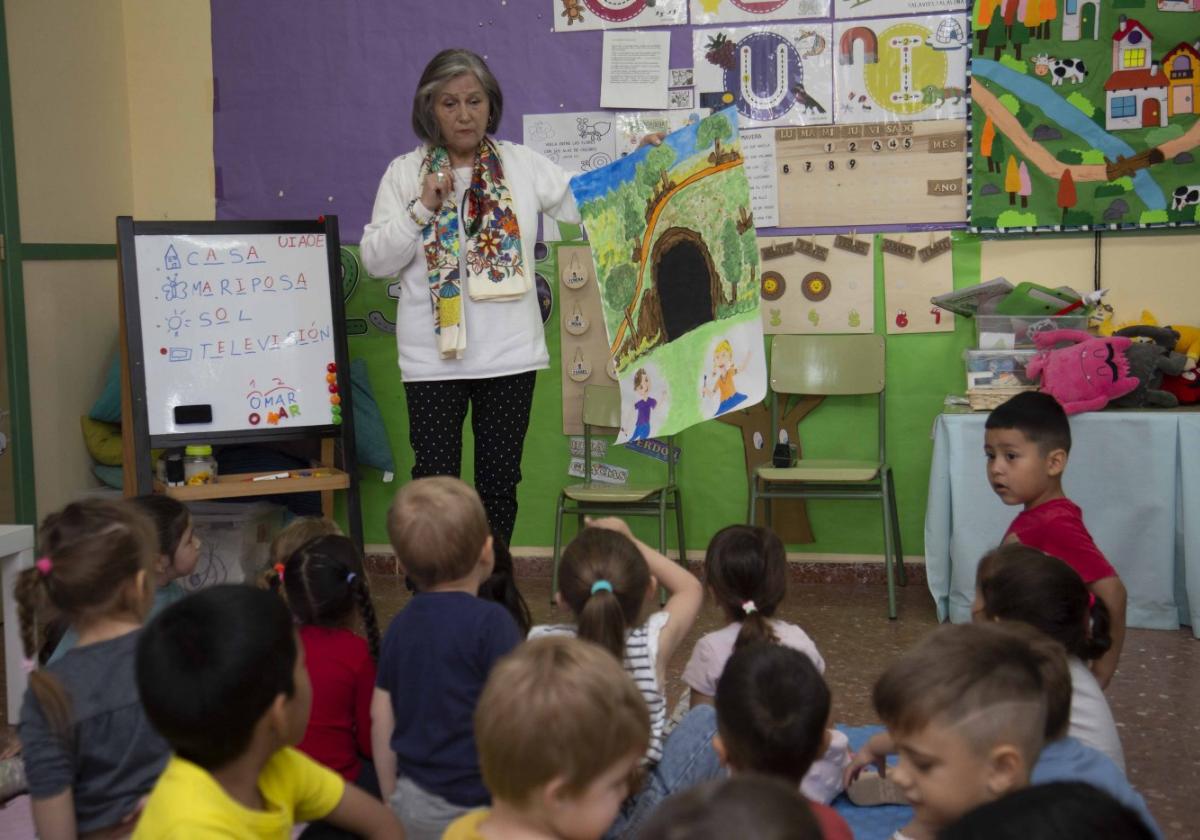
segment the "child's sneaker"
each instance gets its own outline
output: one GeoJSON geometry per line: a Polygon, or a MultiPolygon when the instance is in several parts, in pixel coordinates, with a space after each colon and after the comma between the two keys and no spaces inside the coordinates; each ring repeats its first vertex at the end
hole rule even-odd
{"type": "Polygon", "coordinates": [[[890,804],[908,805],[909,803],[895,783],[888,778],[871,769],[864,769],[850,784],[846,790],[847,795],[851,802],[859,806],[872,806],[890,804]]]}

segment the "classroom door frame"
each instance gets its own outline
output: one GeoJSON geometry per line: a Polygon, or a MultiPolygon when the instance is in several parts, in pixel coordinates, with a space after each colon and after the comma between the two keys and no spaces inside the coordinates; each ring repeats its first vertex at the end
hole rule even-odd
{"type": "MultiPolygon", "coordinates": [[[[7,423],[0,422],[0,427],[8,429],[9,448],[3,457],[11,459],[13,511],[16,524],[32,524],[36,521],[35,490],[22,259],[11,98],[11,80],[9,72],[4,8],[0,4],[0,237],[0,284],[3,300],[3,320],[0,324],[0,340],[4,345],[4,369],[0,374],[7,385],[7,405],[0,405],[0,410],[8,411],[7,423]]],[[[8,487],[0,486],[0,491],[7,491],[8,487]]]]}

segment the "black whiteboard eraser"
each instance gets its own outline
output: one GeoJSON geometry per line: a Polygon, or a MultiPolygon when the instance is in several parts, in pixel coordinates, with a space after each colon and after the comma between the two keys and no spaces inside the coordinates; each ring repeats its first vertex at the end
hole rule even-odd
{"type": "Polygon", "coordinates": [[[182,405],[174,407],[174,421],[176,425],[195,424],[206,424],[212,422],[212,407],[208,404],[199,404],[195,405],[182,405]]]}

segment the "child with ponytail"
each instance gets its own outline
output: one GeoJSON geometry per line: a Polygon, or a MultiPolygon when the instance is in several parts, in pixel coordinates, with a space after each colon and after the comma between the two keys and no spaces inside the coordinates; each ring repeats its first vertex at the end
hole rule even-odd
{"type": "Polygon", "coordinates": [[[576,620],[574,625],[534,626],[530,639],[549,634],[575,635],[609,650],[622,664],[644,697],[650,713],[650,741],[642,764],[647,772],[641,788],[627,799],[606,837],[634,836],[638,825],[666,796],[720,773],[719,761],[711,744],[716,718],[684,720],[664,744],[664,730],[666,721],[665,670],[671,658],[694,623],[703,599],[703,590],[695,575],[635,538],[624,521],[616,518],[588,519],[588,526],[563,550],[556,603],[570,609],[576,620]],[[645,615],[656,601],[660,583],[669,595],[662,609],[645,615]]]}
{"type": "Polygon", "coordinates": [[[297,748],[377,797],[380,793],[372,759],[370,704],[373,695],[379,646],[379,631],[360,554],[351,539],[340,535],[325,535],[303,544],[287,560],[279,577],[289,607],[297,623],[313,690],[312,710],[303,740],[297,748]]]}
{"type": "Polygon", "coordinates": [[[1067,650],[1072,686],[1069,736],[1107,755],[1124,772],[1125,766],[1123,751],[1110,707],[1090,666],[1111,648],[1110,615],[1104,601],[1092,595],[1077,572],[1066,563],[1035,548],[1018,543],[1007,543],[987,553],[977,568],[973,616],[976,621],[1020,621],[1030,625],[1061,644],[1067,650]]]}
{"type": "Polygon", "coordinates": [[[73,503],[44,520],[39,531],[40,549],[34,568],[22,571],[14,588],[25,655],[32,658],[38,650],[43,608],[49,606],[67,619],[78,635],[77,645],[56,662],[31,673],[22,708],[19,729],[37,836],[44,838],[70,838],[101,830],[131,830],[142,800],[150,791],[168,760],[168,746],[146,720],[135,681],[135,655],[139,632],[153,597],[159,553],[154,526],[146,515],[127,502],[88,500],[73,503]]]}
{"type": "MultiPolygon", "coordinates": [[[[689,688],[691,706],[713,705],[716,687],[728,661],[735,651],[756,642],[776,643],[800,652],[809,658],[819,673],[824,674],[825,663],[813,641],[801,627],[772,617],[786,596],[788,571],[785,546],[772,530],[758,526],[732,525],[717,532],[709,543],[705,559],[705,584],[728,621],[726,627],[700,637],[683,672],[683,680],[689,688]]],[[[827,804],[841,792],[843,771],[850,760],[848,738],[838,730],[829,730],[829,745],[810,767],[804,778],[801,791],[812,801],[827,804]]]]}
{"type": "MultiPolygon", "coordinates": [[[[156,585],[148,619],[184,596],[186,592],[178,581],[194,572],[200,556],[201,541],[195,533],[191,514],[183,503],[166,495],[150,494],[128,500],[133,506],[149,517],[156,535],[157,551],[155,574],[156,585]]],[[[59,660],[78,643],[78,635],[74,627],[68,627],[48,661],[52,663],[59,660]]]]}

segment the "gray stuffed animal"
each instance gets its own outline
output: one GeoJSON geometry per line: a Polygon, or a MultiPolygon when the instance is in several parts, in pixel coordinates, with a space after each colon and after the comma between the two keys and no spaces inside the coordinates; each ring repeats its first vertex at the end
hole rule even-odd
{"type": "Polygon", "coordinates": [[[1134,342],[1124,351],[1129,364],[1130,374],[1140,381],[1139,387],[1128,394],[1115,400],[1111,404],[1120,407],[1175,407],[1179,405],[1178,399],[1174,394],[1161,389],[1163,374],[1178,375],[1184,371],[1187,361],[1186,355],[1173,351],[1179,339],[1179,333],[1168,327],[1138,325],[1117,330],[1115,335],[1131,338],[1134,342]]]}

